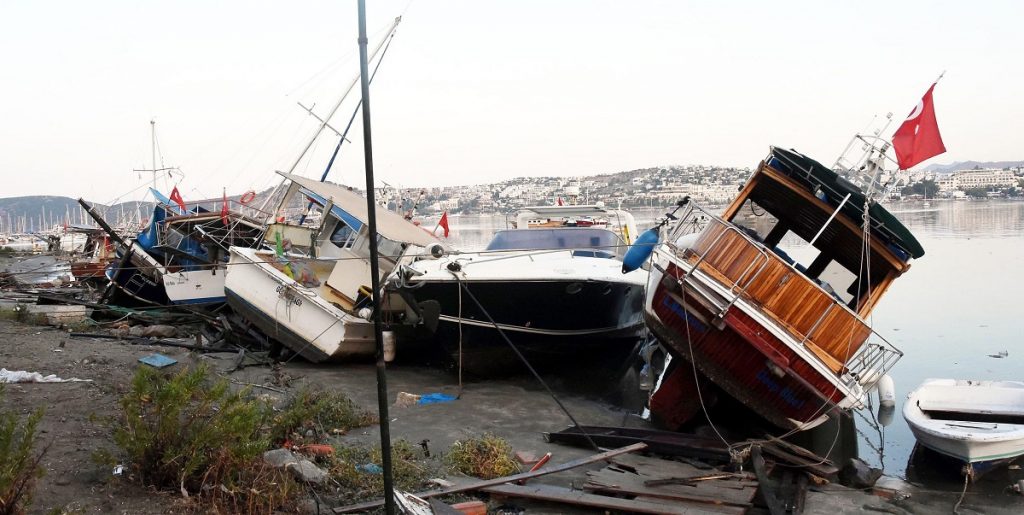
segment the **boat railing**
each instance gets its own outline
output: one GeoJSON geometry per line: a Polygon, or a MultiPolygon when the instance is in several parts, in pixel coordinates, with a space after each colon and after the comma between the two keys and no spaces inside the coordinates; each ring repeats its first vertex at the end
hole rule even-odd
{"type": "Polygon", "coordinates": [[[742,299],[770,317],[822,363],[838,375],[846,373],[857,376],[860,381],[868,380],[872,383],[902,356],[901,352],[883,339],[881,343],[865,343],[874,332],[870,326],[819,284],[738,227],[692,203],[676,223],[669,238],[669,246],[691,269],[690,275],[697,271],[729,291],[728,295],[710,294],[705,296],[715,307],[719,319],[723,318],[738,300],[742,299]],[[688,234],[698,234],[689,245],[677,246],[679,239],[688,234]]]}

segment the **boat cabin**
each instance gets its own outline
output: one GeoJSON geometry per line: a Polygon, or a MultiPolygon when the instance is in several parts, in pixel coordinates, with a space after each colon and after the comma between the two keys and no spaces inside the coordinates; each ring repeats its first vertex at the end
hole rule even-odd
{"type": "Polygon", "coordinates": [[[510,229],[498,231],[486,248],[486,251],[541,250],[557,250],[562,249],[571,250],[573,256],[586,257],[616,258],[621,259],[625,251],[625,244],[615,233],[607,229],[590,227],[568,227],[555,229],[542,228],[524,229],[510,229]]]}
{"type": "MultiPolygon", "coordinates": [[[[268,226],[266,240],[273,243],[279,236],[291,254],[305,255],[309,258],[296,260],[305,263],[309,276],[299,281],[311,287],[319,287],[321,295],[347,310],[352,310],[362,297],[368,296],[371,274],[369,245],[370,239],[366,201],[365,197],[348,188],[334,184],[321,182],[295,175],[282,173],[291,182],[283,197],[282,206],[289,205],[287,200],[297,196],[302,199],[305,209],[295,222],[281,221],[268,226]]],[[[377,205],[376,213],[379,274],[382,279],[393,272],[400,260],[411,247],[424,247],[439,243],[434,235],[410,222],[400,215],[377,205]]]]}
{"type": "Polygon", "coordinates": [[[893,281],[910,267],[909,260],[924,255],[922,247],[906,228],[882,206],[867,201],[860,189],[820,163],[793,151],[774,148],[719,218],[713,216],[685,252],[687,259],[739,297],[744,298],[804,342],[831,370],[839,374],[872,332],[864,320],[893,281]]]}

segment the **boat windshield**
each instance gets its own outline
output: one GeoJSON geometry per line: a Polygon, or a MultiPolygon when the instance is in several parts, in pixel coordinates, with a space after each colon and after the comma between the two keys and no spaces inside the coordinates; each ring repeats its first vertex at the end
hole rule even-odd
{"type": "Polygon", "coordinates": [[[518,229],[498,231],[485,250],[536,250],[573,249],[579,252],[590,252],[593,257],[605,257],[612,258],[619,254],[623,246],[620,239],[612,232],[606,229],[588,228],[558,228],[554,229],[518,229]]]}

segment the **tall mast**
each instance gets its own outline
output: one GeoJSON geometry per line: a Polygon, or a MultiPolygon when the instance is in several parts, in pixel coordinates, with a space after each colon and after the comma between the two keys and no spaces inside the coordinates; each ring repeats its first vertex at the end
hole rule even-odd
{"type": "MultiPolygon", "coordinates": [[[[289,168],[287,173],[293,173],[296,168],[322,132],[329,125],[330,121],[354,86],[360,81],[361,75],[354,78],[346,89],[344,93],[325,117],[322,118],[319,127],[289,168]]],[[[374,58],[397,27],[401,20],[400,16],[395,18],[391,26],[384,36],[377,44],[373,51],[367,59],[371,60],[374,58]]],[[[260,207],[260,211],[265,211],[270,200],[275,197],[277,192],[284,182],[283,178],[271,194],[267,196],[263,203],[260,207]]]]}

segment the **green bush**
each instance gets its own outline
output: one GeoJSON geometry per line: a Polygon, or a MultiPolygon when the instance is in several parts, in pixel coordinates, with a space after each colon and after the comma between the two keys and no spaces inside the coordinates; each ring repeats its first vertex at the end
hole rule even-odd
{"type": "MultiPolygon", "coordinates": [[[[43,410],[38,410],[29,415],[24,421],[15,412],[0,408],[0,515],[10,515],[21,514],[30,503],[36,480],[44,474],[40,465],[45,449],[37,454],[34,449],[38,424],[43,415],[43,410]]],[[[0,401],[2,401],[4,390],[0,384],[0,401]]]]}
{"type": "Polygon", "coordinates": [[[287,472],[269,468],[263,464],[261,455],[269,446],[265,425],[269,410],[267,406],[250,398],[248,389],[232,392],[226,379],[210,383],[206,366],[167,375],[148,367],[139,367],[133,379],[130,391],[120,400],[124,417],[114,430],[114,440],[127,456],[133,476],[148,486],[172,489],[187,494],[197,494],[232,512],[270,512],[288,501],[298,488],[287,472]]]}
{"type": "MultiPolygon", "coordinates": [[[[383,475],[374,469],[382,465],[382,453],[380,447],[338,447],[334,456],[329,462],[329,471],[333,479],[339,484],[343,502],[354,502],[381,497],[384,490],[383,475]]],[[[397,489],[407,491],[417,491],[425,489],[428,485],[427,481],[437,473],[437,468],[425,459],[421,459],[415,446],[406,440],[400,439],[392,442],[391,448],[393,480],[397,489]]]]}
{"type": "Polygon", "coordinates": [[[486,433],[482,437],[456,441],[449,450],[445,458],[450,467],[457,472],[484,479],[492,479],[518,473],[520,469],[513,457],[512,447],[505,439],[486,433]]]}
{"type": "Polygon", "coordinates": [[[330,433],[344,433],[353,428],[367,426],[378,422],[376,415],[360,408],[343,394],[304,387],[291,400],[272,420],[270,431],[270,439],[272,443],[278,444],[287,440],[297,444],[301,442],[307,430],[312,430],[320,439],[330,433]]]}

